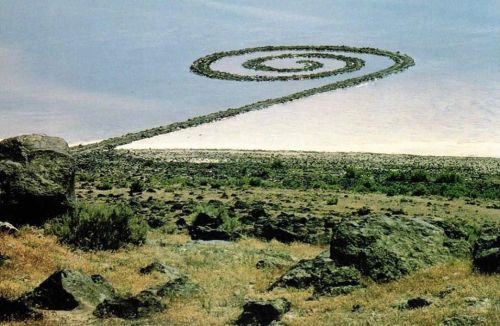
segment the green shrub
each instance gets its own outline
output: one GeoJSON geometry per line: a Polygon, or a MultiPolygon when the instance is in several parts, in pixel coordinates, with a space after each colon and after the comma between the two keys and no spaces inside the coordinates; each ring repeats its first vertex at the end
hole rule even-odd
{"type": "Polygon", "coordinates": [[[130,193],[139,193],[144,191],[144,184],[139,180],[134,180],[130,186],[130,193]]]}
{"type": "Polygon", "coordinates": [[[327,201],[327,205],[337,205],[338,203],[338,197],[336,196],[331,198],[327,201]]]}
{"type": "Polygon", "coordinates": [[[410,181],[414,183],[419,182],[425,182],[429,181],[429,178],[427,172],[422,170],[417,170],[413,172],[412,173],[410,176],[410,181]]]}
{"type": "Polygon", "coordinates": [[[452,172],[445,172],[440,174],[439,174],[436,179],[436,183],[457,183],[462,182],[462,179],[459,174],[452,172]]]}
{"type": "Polygon", "coordinates": [[[258,177],[251,177],[249,180],[249,185],[253,187],[260,187],[262,184],[262,179],[258,177]]]}
{"type": "Polygon", "coordinates": [[[113,187],[111,183],[107,182],[103,182],[101,183],[100,183],[96,185],[96,189],[101,190],[111,190],[113,187]]]}
{"type": "Polygon", "coordinates": [[[241,224],[237,217],[229,213],[228,209],[222,202],[216,201],[209,201],[211,202],[201,204],[197,206],[194,214],[195,218],[193,222],[194,226],[200,224],[199,218],[204,218],[204,215],[208,216],[213,219],[216,224],[220,224],[216,228],[227,231],[233,231],[237,230],[241,228],[241,224]]]}
{"type": "Polygon", "coordinates": [[[361,177],[362,175],[361,171],[354,167],[350,166],[346,168],[345,174],[345,178],[350,179],[356,179],[361,177]]]}
{"type": "Polygon", "coordinates": [[[125,206],[112,206],[101,204],[78,204],[73,212],[56,219],[46,224],[46,231],[57,236],[62,243],[68,244],[78,248],[92,250],[115,250],[127,244],[133,244],[137,245],[142,244],[145,240],[147,229],[145,222],[136,217],[131,209],[125,206]]]}
{"type": "Polygon", "coordinates": [[[280,169],[284,168],[284,163],[282,159],[278,158],[274,158],[272,161],[271,166],[272,169],[280,169]]]}

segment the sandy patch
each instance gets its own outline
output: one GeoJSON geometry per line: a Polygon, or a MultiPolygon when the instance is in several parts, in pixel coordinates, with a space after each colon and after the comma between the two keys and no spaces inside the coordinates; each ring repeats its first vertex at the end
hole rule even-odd
{"type": "Polygon", "coordinates": [[[394,78],[358,87],[321,94],[289,103],[276,105],[264,110],[251,112],[227,119],[134,142],[120,147],[126,149],[227,149],[250,150],[285,150],[304,151],[400,153],[427,155],[480,156],[500,157],[500,98],[491,89],[457,82],[445,83],[434,81],[406,81],[404,86],[394,78]]]}

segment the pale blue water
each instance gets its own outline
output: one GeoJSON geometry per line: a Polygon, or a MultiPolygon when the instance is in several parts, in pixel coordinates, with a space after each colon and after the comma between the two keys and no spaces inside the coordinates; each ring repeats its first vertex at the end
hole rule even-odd
{"type": "MultiPolygon", "coordinates": [[[[99,139],[183,120],[187,118],[286,94],[326,83],[334,79],[263,83],[214,80],[191,74],[188,68],[195,59],[213,52],[265,45],[296,44],[340,44],[375,47],[407,53],[415,59],[417,65],[402,73],[389,77],[398,83],[433,80],[468,82],[486,89],[480,95],[495,98],[499,90],[500,54],[500,1],[327,1],[143,1],[79,1],[57,0],[48,1],[0,0],[0,138],[22,133],[43,132],[64,137],[71,142],[99,139]]],[[[498,111],[499,107],[485,107],[484,110],[498,111]]],[[[367,69],[376,69],[381,65],[376,62],[367,69]]]]}

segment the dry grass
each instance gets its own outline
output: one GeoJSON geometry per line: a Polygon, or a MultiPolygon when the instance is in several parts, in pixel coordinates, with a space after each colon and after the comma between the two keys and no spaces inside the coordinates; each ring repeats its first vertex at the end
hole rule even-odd
{"type": "MultiPolygon", "coordinates": [[[[78,252],[58,244],[53,237],[44,236],[39,230],[25,228],[17,237],[5,236],[0,237],[0,252],[11,257],[11,262],[0,269],[0,295],[14,297],[33,288],[55,270],[62,267],[80,269],[88,273],[97,273],[103,275],[122,293],[135,293],[161,281],[160,275],[142,276],[137,270],[156,259],[178,268],[203,287],[204,291],[198,295],[166,302],[168,307],[165,313],[155,315],[152,319],[140,322],[146,324],[202,325],[217,325],[228,324],[238,316],[245,299],[285,297],[292,302],[292,311],[285,316],[284,321],[291,325],[381,324],[386,325],[435,325],[449,315],[464,314],[483,317],[491,325],[500,320],[500,275],[486,276],[473,273],[467,261],[454,261],[447,264],[422,270],[407,278],[387,284],[372,284],[349,295],[310,301],[311,290],[277,289],[271,292],[265,291],[270,282],[286,269],[261,270],[255,269],[255,263],[269,252],[288,254],[298,259],[313,257],[327,248],[297,243],[287,245],[277,242],[264,242],[253,239],[243,239],[232,245],[209,245],[190,242],[186,235],[164,235],[158,232],[150,234],[148,243],[142,247],[128,248],[113,252],[78,252]],[[434,303],[426,308],[401,312],[391,306],[398,301],[421,295],[433,296],[434,303]],[[434,296],[450,284],[458,288],[442,300],[434,296]],[[465,301],[468,296],[487,300],[482,304],[470,305],[465,301]],[[363,311],[355,313],[351,311],[354,304],[361,304],[363,311]]],[[[57,324],[98,323],[89,312],[47,312],[44,325],[57,324]]],[[[111,319],[103,323],[112,325],[122,325],[123,321],[111,319]]]]}
{"type": "MultiPolygon", "coordinates": [[[[173,235],[151,230],[146,244],[139,247],[129,247],[114,251],[84,252],[60,245],[54,237],[45,235],[40,229],[24,228],[16,237],[0,235],[0,253],[11,257],[10,262],[0,268],[0,295],[12,298],[32,289],[57,269],[64,268],[78,269],[90,274],[102,274],[122,294],[134,294],[163,281],[160,274],[142,275],[137,271],[156,259],[179,269],[205,290],[199,294],[165,301],[168,307],[166,311],[147,320],[141,320],[139,324],[202,325],[219,325],[231,323],[241,312],[241,308],[246,299],[284,297],[292,301],[292,310],[284,316],[284,322],[291,325],[437,325],[446,317],[457,314],[483,317],[486,324],[500,324],[500,276],[479,275],[473,272],[468,261],[459,260],[420,271],[404,279],[387,284],[373,284],[347,295],[310,301],[312,290],[277,289],[271,292],[266,291],[268,285],[294,262],[283,260],[283,268],[256,270],[255,265],[258,260],[274,254],[290,255],[297,259],[312,258],[329,247],[295,243],[288,245],[274,241],[266,242],[247,237],[233,244],[219,245],[192,243],[187,235],[173,235]],[[421,309],[402,311],[392,307],[398,301],[423,295],[432,297],[434,304],[421,309]],[[456,286],[457,290],[440,300],[435,295],[450,285],[456,286]],[[475,297],[480,302],[474,305],[467,302],[466,297],[475,297]],[[358,312],[352,312],[352,307],[357,304],[364,308],[358,312]]],[[[431,216],[478,221],[485,219],[498,222],[498,210],[487,208],[491,201],[477,200],[468,203],[461,199],[449,200],[436,197],[390,197],[380,194],[363,194],[318,190],[296,190],[259,188],[243,189],[223,189],[174,187],[167,189],[156,189],[156,193],[143,193],[142,200],[152,197],[157,201],[173,200],[184,203],[202,194],[204,202],[214,198],[230,205],[234,202],[233,194],[246,203],[258,201],[270,203],[266,208],[273,216],[282,211],[303,212],[311,216],[348,216],[357,209],[366,206],[376,213],[386,213],[388,209],[401,210],[410,216],[431,216]],[[338,198],[337,205],[328,205],[328,200],[334,197],[338,198]]],[[[42,325],[66,324],[74,325],[89,324],[122,325],[124,321],[116,319],[101,321],[95,319],[89,310],[68,312],[46,312],[42,325]]],[[[125,201],[128,197],[127,188],[88,192],[88,188],[77,187],[78,194],[95,201],[98,194],[105,195],[98,200],[105,200],[109,194],[122,194],[125,201]]]]}

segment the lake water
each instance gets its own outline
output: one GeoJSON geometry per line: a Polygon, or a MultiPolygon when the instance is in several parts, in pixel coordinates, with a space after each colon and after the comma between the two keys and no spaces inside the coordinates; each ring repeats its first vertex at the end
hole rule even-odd
{"type": "MultiPolygon", "coordinates": [[[[407,53],[415,59],[417,65],[402,73],[389,77],[395,89],[412,89],[421,84],[445,85],[437,100],[444,110],[476,110],[486,128],[500,131],[500,1],[395,1],[215,1],[78,1],[58,0],[46,1],[0,0],[0,139],[22,133],[40,132],[61,136],[72,142],[100,139],[184,120],[188,118],[287,94],[330,82],[336,78],[304,81],[270,82],[241,82],[211,79],[193,74],[188,70],[193,61],[212,52],[267,45],[336,45],[367,46],[407,53]],[[453,106],[456,96],[461,96],[460,105],[453,106]]],[[[379,66],[376,62],[357,73],[362,74],[379,66]]],[[[491,132],[492,141],[500,141],[498,132],[491,132]]]]}

